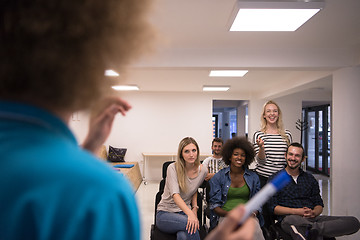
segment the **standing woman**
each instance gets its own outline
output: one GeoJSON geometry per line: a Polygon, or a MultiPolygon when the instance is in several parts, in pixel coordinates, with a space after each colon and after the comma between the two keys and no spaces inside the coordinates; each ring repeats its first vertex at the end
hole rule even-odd
{"type": "Polygon", "coordinates": [[[192,137],[185,137],[179,144],[176,162],[168,165],[166,181],[162,198],[157,208],[156,225],[161,231],[169,233],[176,233],[178,240],[192,239],[196,240],[200,239],[199,231],[199,221],[197,217],[198,206],[197,205],[197,191],[199,187],[203,182],[207,174],[207,169],[200,164],[199,156],[200,156],[198,144],[192,137]]]}
{"type": "Polygon", "coordinates": [[[256,171],[260,178],[261,188],[265,185],[269,177],[275,173],[282,169],[286,166],[285,154],[288,146],[292,141],[292,136],[289,130],[284,130],[281,111],[278,105],[273,101],[269,101],[264,104],[263,111],[261,117],[261,129],[255,132],[253,137],[253,141],[256,154],[256,160],[257,162],[256,171]]]}
{"type": "MultiPolygon", "coordinates": [[[[248,169],[248,167],[254,160],[255,153],[252,144],[244,137],[236,137],[226,141],[223,147],[222,152],[223,160],[229,167],[222,169],[213,176],[209,182],[210,184],[210,205],[212,217],[211,220],[221,222],[227,216],[230,211],[240,204],[246,204],[250,198],[252,198],[260,189],[260,182],[257,174],[254,172],[248,169]]],[[[260,208],[252,213],[252,217],[257,217],[259,221],[256,221],[255,228],[254,239],[258,240],[262,240],[264,239],[262,231],[260,226],[263,225],[263,221],[260,208]]],[[[214,222],[210,224],[214,226],[218,224],[214,222]]]]}

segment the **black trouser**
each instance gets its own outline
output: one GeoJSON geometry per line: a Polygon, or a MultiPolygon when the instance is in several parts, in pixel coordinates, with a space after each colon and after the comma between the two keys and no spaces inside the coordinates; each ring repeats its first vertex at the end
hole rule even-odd
{"type": "MultiPolygon", "coordinates": [[[[268,202],[267,202],[263,205],[262,210],[262,212],[264,220],[264,226],[267,230],[269,227],[272,223],[272,217],[273,213],[270,210],[268,202]]],[[[266,184],[268,180],[268,178],[258,174],[260,182],[260,188],[264,187],[266,184]]]]}
{"type": "Polygon", "coordinates": [[[266,184],[268,180],[268,177],[265,177],[259,174],[258,175],[260,182],[260,188],[264,187],[266,184]]]}

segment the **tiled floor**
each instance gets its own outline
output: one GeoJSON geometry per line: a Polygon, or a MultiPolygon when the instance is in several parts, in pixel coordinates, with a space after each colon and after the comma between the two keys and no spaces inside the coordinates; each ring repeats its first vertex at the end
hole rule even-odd
{"type": "MultiPolygon", "coordinates": [[[[143,182],[140,186],[136,194],[138,201],[141,215],[142,219],[142,240],[150,240],[150,234],[151,224],[153,224],[154,218],[154,211],[155,209],[154,204],[155,200],[155,196],[158,191],[159,182],[149,182],[145,185],[143,182]]],[[[325,205],[323,213],[325,215],[331,215],[330,208],[330,186],[331,182],[329,178],[321,175],[314,175],[317,180],[319,181],[320,191],[325,205]]]]}

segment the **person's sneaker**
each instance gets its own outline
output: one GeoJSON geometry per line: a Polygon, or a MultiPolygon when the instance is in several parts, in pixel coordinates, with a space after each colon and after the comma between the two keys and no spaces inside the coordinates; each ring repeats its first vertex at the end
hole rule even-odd
{"type": "Polygon", "coordinates": [[[291,234],[294,240],[307,240],[297,229],[294,225],[292,225],[290,226],[292,230],[292,234],[291,234]]]}

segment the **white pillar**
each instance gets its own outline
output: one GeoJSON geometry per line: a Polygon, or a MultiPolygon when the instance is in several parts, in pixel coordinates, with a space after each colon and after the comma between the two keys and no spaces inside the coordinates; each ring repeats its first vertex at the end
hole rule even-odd
{"type": "MultiPolygon", "coordinates": [[[[360,192],[359,188],[360,178],[360,138],[359,140],[360,132],[360,67],[354,67],[350,68],[343,68],[333,73],[333,87],[332,132],[332,165],[331,169],[332,189],[332,215],[351,215],[360,219],[360,192]]],[[[341,239],[351,239],[356,240],[360,239],[360,232],[350,236],[338,238],[341,239]]]]}

